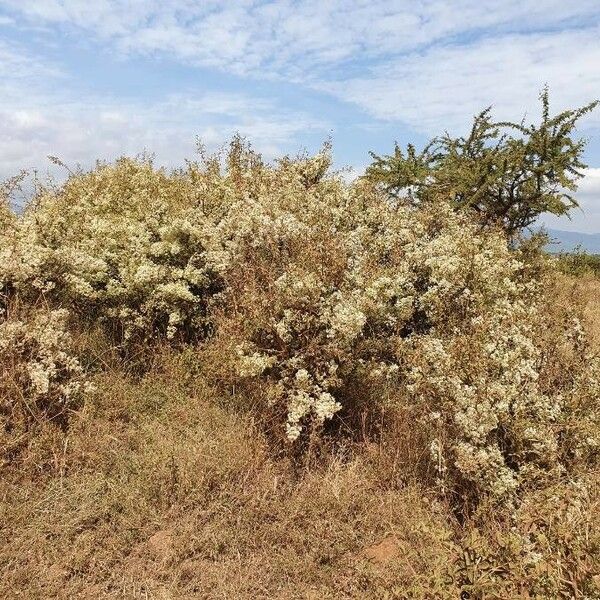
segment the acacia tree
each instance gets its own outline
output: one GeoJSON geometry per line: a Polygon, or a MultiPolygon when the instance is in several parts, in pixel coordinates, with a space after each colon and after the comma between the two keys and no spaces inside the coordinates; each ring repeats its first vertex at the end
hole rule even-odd
{"type": "Polygon", "coordinates": [[[484,226],[500,223],[511,237],[534,223],[540,214],[547,212],[557,215],[566,215],[579,204],[572,195],[586,165],[581,161],[586,140],[573,138],[577,121],[596,107],[600,102],[594,101],[579,109],[567,110],[554,116],[550,116],[548,88],[539,94],[542,105],[542,117],[540,125],[508,122],[493,122],[490,107],[476,116],[468,136],[455,138],[446,133],[433,139],[420,153],[410,144],[404,152],[396,142],[394,154],[381,156],[371,153],[374,161],[367,170],[366,177],[382,187],[393,197],[417,205],[450,198],[457,208],[468,208],[477,213],[484,226]]]}

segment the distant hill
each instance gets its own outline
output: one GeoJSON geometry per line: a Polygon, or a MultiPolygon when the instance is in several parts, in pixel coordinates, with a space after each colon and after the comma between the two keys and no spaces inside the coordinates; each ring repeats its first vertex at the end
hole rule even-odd
{"type": "Polygon", "coordinates": [[[550,252],[566,252],[573,251],[578,246],[589,253],[600,254],[600,233],[590,234],[552,229],[548,229],[547,232],[553,242],[549,247],[550,252]]]}

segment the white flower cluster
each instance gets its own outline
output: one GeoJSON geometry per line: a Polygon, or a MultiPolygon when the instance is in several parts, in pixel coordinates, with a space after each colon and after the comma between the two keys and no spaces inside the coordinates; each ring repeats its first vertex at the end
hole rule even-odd
{"type": "MultiPolygon", "coordinates": [[[[445,489],[454,485],[499,499],[511,499],[524,483],[565,471],[560,442],[569,402],[540,383],[545,357],[538,342],[545,321],[539,284],[529,278],[519,253],[511,250],[501,232],[481,231],[468,215],[459,214],[443,203],[419,211],[391,204],[361,180],[348,186],[335,177],[312,178],[309,184],[287,165],[262,173],[261,185],[254,188],[252,198],[239,196],[220,226],[234,251],[226,278],[238,324],[235,329],[243,332],[247,361],[257,365],[252,375],[268,385],[267,402],[285,406],[287,438],[296,440],[308,424],[320,424],[344,408],[347,395],[356,394],[373,397],[373,385],[381,386],[380,395],[410,404],[429,433],[432,462],[445,489]]],[[[577,452],[591,453],[596,439],[578,427],[577,452]]],[[[249,375],[251,370],[240,362],[239,375],[249,375]]],[[[575,383],[567,394],[575,394],[575,383]]]]}
{"type": "Polygon", "coordinates": [[[89,173],[73,176],[59,190],[49,189],[40,194],[20,219],[12,235],[12,243],[3,251],[6,276],[23,295],[30,295],[41,292],[70,306],[80,314],[114,325],[125,342],[130,338],[147,338],[158,333],[172,337],[178,332],[200,332],[206,325],[207,298],[218,291],[220,274],[226,266],[227,254],[215,238],[213,226],[196,202],[190,176],[170,175],[154,169],[150,163],[123,159],[112,166],[103,166],[89,173]]]}
{"type": "Polygon", "coordinates": [[[513,259],[501,235],[480,236],[474,225],[442,205],[433,212],[416,213],[406,208],[392,206],[361,181],[350,187],[337,178],[320,175],[308,184],[297,172],[306,166],[304,162],[297,169],[286,165],[262,173],[262,186],[254,189],[252,197],[239,197],[219,226],[232,251],[231,267],[226,279],[246,334],[247,358],[239,367],[240,376],[250,373],[246,363],[259,363],[269,358],[269,369],[257,369],[256,375],[273,381],[272,397],[287,405],[287,437],[295,440],[311,417],[320,423],[342,408],[341,389],[349,376],[358,370],[389,382],[400,377],[399,346],[416,335],[432,341],[436,328],[449,326],[458,316],[463,323],[468,309],[518,291],[511,280],[520,265],[513,259]],[[261,348],[260,361],[253,349],[254,345],[261,348]]]}
{"type": "Polygon", "coordinates": [[[65,328],[68,313],[64,310],[34,310],[24,318],[0,317],[0,418],[4,421],[0,430],[8,432],[18,425],[38,416],[43,413],[53,416],[64,413],[79,399],[92,389],[79,362],[70,350],[71,339],[65,328]]]}

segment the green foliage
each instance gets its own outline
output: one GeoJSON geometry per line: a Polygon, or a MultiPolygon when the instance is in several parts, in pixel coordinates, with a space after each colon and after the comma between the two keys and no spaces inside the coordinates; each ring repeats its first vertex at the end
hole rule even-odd
{"type": "Polygon", "coordinates": [[[540,214],[547,212],[557,215],[565,215],[578,204],[571,193],[577,190],[577,182],[585,165],[581,160],[586,140],[575,140],[573,135],[577,121],[598,106],[598,100],[578,109],[564,111],[554,116],[550,115],[548,90],[544,89],[540,96],[542,104],[542,119],[540,125],[492,121],[490,107],[475,117],[469,136],[454,138],[447,133],[433,139],[420,154],[411,144],[404,153],[397,143],[393,155],[378,156],[372,152],[374,161],[365,175],[395,197],[404,197],[407,202],[418,205],[450,199],[456,208],[471,208],[479,217],[484,225],[501,224],[510,236],[534,223],[540,214]]]}
{"type": "Polygon", "coordinates": [[[557,263],[558,267],[563,273],[576,276],[589,275],[600,276],[600,254],[589,254],[579,246],[572,252],[568,252],[560,253],[557,258],[557,263]]]}

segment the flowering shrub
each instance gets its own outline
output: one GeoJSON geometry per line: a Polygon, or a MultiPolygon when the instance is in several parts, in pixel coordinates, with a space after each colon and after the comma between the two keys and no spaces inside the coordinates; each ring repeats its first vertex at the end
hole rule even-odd
{"type": "Polygon", "coordinates": [[[222,256],[212,244],[213,237],[211,225],[198,205],[188,176],[183,173],[169,174],[153,168],[150,162],[122,159],[112,166],[100,166],[90,173],[74,175],[59,190],[47,189],[42,191],[19,221],[17,250],[12,256],[12,279],[16,288],[29,295],[41,293],[69,304],[83,316],[100,320],[110,326],[121,340],[147,339],[159,333],[172,337],[178,332],[197,332],[206,327],[206,296],[218,290],[219,272],[223,269],[222,256]]]}
{"type": "MultiPolygon", "coordinates": [[[[381,407],[408,407],[426,442],[423,452],[443,491],[468,502],[486,496],[502,502],[515,498],[524,486],[563,475],[568,468],[598,460],[598,361],[587,351],[572,320],[550,341],[543,280],[526,252],[509,249],[504,232],[490,228],[483,232],[469,214],[440,201],[420,208],[390,199],[365,179],[348,184],[341,176],[328,174],[330,159],[327,149],[312,158],[285,159],[268,166],[237,141],[233,144],[224,170],[217,159],[171,173],[154,169],[150,162],[126,160],[72,177],[61,188],[43,190],[23,216],[5,227],[3,284],[24,298],[43,294],[48,301],[68,305],[84,317],[104,322],[122,343],[161,336],[200,339],[215,328],[218,334],[209,344],[217,361],[234,365],[233,385],[243,388],[277,424],[289,442],[300,442],[339,414],[352,420],[358,398],[381,407]]],[[[34,379],[45,369],[27,371],[34,379]]]]}
{"type": "Polygon", "coordinates": [[[9,285],[11,279],[8,268],[9,262],[13,253],[14,232],[17,225],[17,218],[14,212],[10,209],[8,201],[0,191],[0,311],[6,308],[5,303],[9,285]]]}
{"type": "MultiPolygon", "coordinates": [[[[391,204],[362,181],[348,186],[340,178],[325,176],[327,156],[323,153],[313,159],[285,164],[262,175],[262,186],[250,197],[241,194],[218,226],[232,254],[226,276],[229,308],[219,324],[229,342],[234,338],[238,377],[257,386],[257,396],[285,420],[286,436],[292,442],[342,411],[352,411],[352,396],[388,398],[390,404],[410,406],[429,442],[430,461],[444,490],[467,499],[487,495],[502,501],[513,498],[523,485],[564,473],[568,463],[560,444],[579,430],[589,454],[597,439],[582,434],[586,419],[574,418],[566,396],[573,395],[580,384],[574,381],[549,389],[539,382],[548,358],[539,340],[545,327],[542,281],[531,276],[526,257],[510,249],[501,231],[482,233],[468,215],[443,204],[419,210],[391,204]]],[[[586,388],[586,410],[598,404],[598,391],[586,388]]],[[[593,363],[591,359],[580,371],[587,374],[593,363]]]]}
{"type": "Polygon", "coordinates": [[[3,453],[9,451],[29,425],[43,417],[62,422],[66,421],[69,411],[91,387],[79,362],[70,349],[71,339],[66,330],[67,310],[58,310],[34,309],[15,317],[5,311],[0,316],[0,437],[3,453]]]}

